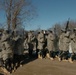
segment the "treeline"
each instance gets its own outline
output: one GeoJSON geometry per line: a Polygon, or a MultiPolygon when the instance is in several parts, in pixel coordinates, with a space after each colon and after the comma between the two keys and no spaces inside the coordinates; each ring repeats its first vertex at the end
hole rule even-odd
{"type": "MultiPolygon", "coordinates": [[[[52,26],[52,28],[47,29],[49,30],[53,30],[53,31],[58,37],[61,33],[62,28],[64,30],[66,30],[67,22],[69,21],[67,21],[61,24],[56,23],[56,24],[52,26]]],[[[67,29],[71,31],[72,34],[74,28],[76,28],[76,21],[70,20],[68,24],[68,28],[67,29]]]]}

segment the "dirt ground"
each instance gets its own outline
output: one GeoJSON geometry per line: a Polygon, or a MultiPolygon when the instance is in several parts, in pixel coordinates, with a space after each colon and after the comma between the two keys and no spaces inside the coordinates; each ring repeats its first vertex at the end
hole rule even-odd
{"type": "MultiPolygon", "coordinates": [[[[11,74],[12,75],[76,75],[76,62],[75,60],[73,64],[72,64],[68,62],[63,61],[59,62],[56,58],[54,61],[52,61],[49,59],[41,59],[43,60],[39,59],[29,59],[31,60],[26,59],[26,61],[23,66],[24,67],[20,67],[16,70],[17,71],[11,74]]],[[[2,75],[1,73],[0,75],[2,75]]]]}

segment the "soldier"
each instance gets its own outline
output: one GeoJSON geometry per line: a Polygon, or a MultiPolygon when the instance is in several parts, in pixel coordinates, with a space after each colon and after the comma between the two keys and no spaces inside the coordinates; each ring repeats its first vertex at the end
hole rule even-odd
{"type": "Polygon", "coordinates": [[[59,50],[62,50],[63,48],[63,39],[65,34],[65,30],[61,30],[61,35],[59,37],[59,41],[58,46],[59,44],[59,50]]]}
{"type": "Polygon", "coordinates": [[[10,38],[9,31],[6,31],[6,29],[3,33],[1,40],[2,42],[2,56],[3,62],[4,72],[8,73],[7,68],[11,73],[12,70],[13,61],[12,63],[13,56],[13,52],[10,42],[10,38]]]}
{"type": "Polygon", "coordinates": [[[18,49],[17,53],[18,51],[18,56],[19,60],[18,63],[20,66],[21,68],[22,66],[22,62],[24,61],[24,57],[23,53],[24,53],[23,43],[23,39],[20,37],[17,42],[17,48],[18,46],[17,50],[18,49]]]}
{"type": "Polygon", "coordinates": [[[47,45],[47,39],[48,33],[45,29],[44,31],[44,46],[43,44],[44,52],[44,56],[45,58],[48,52],[47,45]]]}
{"type": "Polygon", "coordinates": [[[31,30],[29,33],[28,31],[28,40],[29,52],[29,56],[32,57],[33,49],[34,47],[33,42],[35,38],[35,37],[32,32],[31,30]]]}
{"type": "Polygon", "coordinates": [[[73,58],[75,54],[76,56],[76,45],[75,47],[76,43],[76,27],[75,29],[74,27],[73,32],[70,36],[71,41],[70,42],[70,46],[72,50],[69,50],[69,54],[70,52],[69,56],[70,54],[69,62],[73,63],[72,59],[73,61],[72,56],[73,54],[73,58]]]}
{"type": "Polygon", "coordinates": [[[19,34],[18,36],[18,33],[15,29],[13,39],[15,41],[14,45],[15,43],[13,50],[14,48],[14,61],[13,59],[14,63],[14,70],[16,70],[18,66],[22,66],[23,56],[24,49],[23,48],[23,40],[19,34]]]}
{"type": "Polygon", "coordinates": [[[31,32],[33,33],[33,37],[31,38],[33,38],[32,42],[33,46],[33,55],[34,55],[38,56],[36,54],[37,48],[37,37],[36,39],[37,35],[36,37],[37,33],[35,31],[31,32]]]}
{"type": "Polygon", "coordinates": [[[38,54],[38,58],[42,59],[44,57],[43,53],[44,49],[43,51],[44,47],[43,49],[44,43],[44,34],[42,30],[38,35],[37,40],[38,40],[38,44],[37,49],[39,50],[38,54]]]}
{"type": "Polygon", "coordinates": [[[61,31],[61,35],[59,36],[59,40],[58,45],[59,49],[58,60],[61,61],[61,57],[60,56],[63,51],[63,41],[65,33],[65,30],[63,28],[61,31]]]}
{"type": "Polygon", "coordinates": [[[51,59],[52,60],[53,60],[52,51],[53,53],[54,47],[54,41],[55,37],[52,31],[49,31],[49,33],[47,37],[47,48],[48,50],[47,57],[51,59]]]}
{"type": "Polygon", "coordinates": [[[58,58],[60,62],[63,58],[66,59],[68,58],[69,45],[70,41],[69,35],[70,37],[70,32],[68,31],[63,31],[61,35],[60,34],[59,43],[59,48],[60,52],[59,54],[59,58],[58,58]]]}

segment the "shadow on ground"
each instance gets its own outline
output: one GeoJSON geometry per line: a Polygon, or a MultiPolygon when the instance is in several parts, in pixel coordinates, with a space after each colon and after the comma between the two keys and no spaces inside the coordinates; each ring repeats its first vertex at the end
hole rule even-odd
{"type": "Polygon", "coordinates": [[[22,64],[24,65],[37,59],[37,55],[35,54],[33,54],[30,58],[27,53],[24,57],[24,60],[22,64]]]}
{"type": "Polygon", "coordinates": [[[5,75],[1,73],[0,73],[0,75],[5,75]]]}

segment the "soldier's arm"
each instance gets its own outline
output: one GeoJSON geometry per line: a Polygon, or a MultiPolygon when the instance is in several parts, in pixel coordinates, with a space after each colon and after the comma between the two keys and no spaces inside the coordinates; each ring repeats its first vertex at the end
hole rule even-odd
{"type": "Polygon", "coordinates": [[[43,37],[39,35],[38,38],[38,42],[42,42],[42,39],[43,37]]]}
{"type": "Polygon", "coordinates": [[[55,39],[55,38],[53,34],[51,34],[47,37],[52,41],[55,39]]]}
{"type": "Polygon", "coordinates": [[[34,35],[31,39],[31,41],[34,41],[35,40],[35,36],[34,35]]]}

